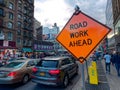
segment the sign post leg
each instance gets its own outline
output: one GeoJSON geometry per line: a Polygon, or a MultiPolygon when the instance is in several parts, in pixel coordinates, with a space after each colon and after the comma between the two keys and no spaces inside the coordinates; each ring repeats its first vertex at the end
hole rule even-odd
{"type": "Polygon", "coordinates": [[[86,90],[85,86],[85,82],[84,69],[84,64],[81,64],[81,71],[82,83],[82,90],[86,90]]]}
{"type": "Polygon", "coordinates": [[[86,60],[86,68],[88,80],[86,81],[89,82],[89,78],[88,71],[88,62],[86,60]]]}

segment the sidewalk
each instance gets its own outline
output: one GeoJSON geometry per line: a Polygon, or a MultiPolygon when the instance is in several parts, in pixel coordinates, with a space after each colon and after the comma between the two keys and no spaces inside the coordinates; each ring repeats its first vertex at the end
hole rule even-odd
{"type": "MultiPolygon", "coordinates": [[[[120,90],[120,77],[117,76],[117,73],[115,67],[111,65],[111,74],[106,74],[105,71],[105,67],[104,60],[100,61],[97,61],[97,65],[98,75],[99,84],[97,85],[92,85],[87,82],[87,78],[88,78],[86,74],[85,76],[86,80],[85,78],[86,83],[85,88],[86,86],[86,90],[120,90]]],[[[73,90],[82,90],[82,85],[80,85],[81,81],[81,78],[72,89],[73,90]]]]}
{"type": "MultiPolygon", "coordinates": [[[[115,66],[111,65],[111,74],[106,74],[107,79],[110,87],[110,90],[120,90],[120,77],[117,76],[117,74],[115,66]]],[[[105,69],[104,61],[102,61],[103,66],[105,69]]]]}

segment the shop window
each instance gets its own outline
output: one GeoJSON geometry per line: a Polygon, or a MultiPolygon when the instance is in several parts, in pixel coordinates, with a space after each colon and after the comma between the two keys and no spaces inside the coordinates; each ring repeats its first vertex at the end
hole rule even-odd
{"type": "Polygon", "coordinates": [[[13,27],[13,23],[12,22],[8,22],[8,26],[6,26],[10,29],[14,28],[13,27]]]}

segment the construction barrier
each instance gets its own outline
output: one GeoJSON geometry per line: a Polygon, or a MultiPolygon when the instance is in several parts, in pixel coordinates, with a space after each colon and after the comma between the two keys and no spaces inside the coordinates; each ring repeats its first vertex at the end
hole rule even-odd
{"type": "Polygon", "coordinates": [[[91,84],[95,84],[98,85],[98,75],[96,63],[95,61],[92,61],[90,66],[88,68],[89,80],[90,85],[91,84]]]}

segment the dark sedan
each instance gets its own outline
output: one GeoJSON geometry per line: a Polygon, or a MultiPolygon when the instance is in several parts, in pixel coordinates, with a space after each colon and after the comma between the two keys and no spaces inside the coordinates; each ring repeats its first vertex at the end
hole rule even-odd
{"type": "Polygon", "coordinates": [[[67,57],[63,56],[65,57],[61,56],[63,57],[46,57],[44,58],[33,68],[32,81],[36,83],[47,85],[52,85],[56,86],[60,85],[64,87],[66,87],[68,85],[69,81],[73,75],[77,74],[78,72],[78,65],[75,60],[72,59],[72,58],[65,56],[67,57]]]}

